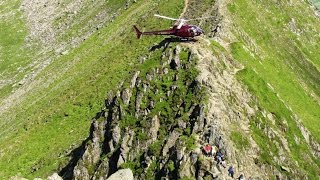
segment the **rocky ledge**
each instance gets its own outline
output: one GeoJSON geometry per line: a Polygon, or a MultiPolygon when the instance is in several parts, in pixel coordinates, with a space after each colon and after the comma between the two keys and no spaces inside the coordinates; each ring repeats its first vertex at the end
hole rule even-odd
{"type": "Polygon", "coordinates": [[[158,54],[158,58],[152,56],[145,58],[141,70],[133,73],[131,78],[124,82],[116,92],[110,93],[105,101],[105,107],[92,121],[89,137],[83,141],[81,146],[72,151],[69,164],[60,171],[59,175],[65,179],[105,179],[109,177],[120,169],[131,169],[136,179],[145,179],[166,177],[172,179],[187,177],[202,178],[207,177],[216,177],[221,174],[212,157],[208,157],[203,154],[201,146],[206,143],[217,145],[224,155],[228,155],[224,148],[224,144],[217,130],[207,123],[205,102],[207,101],[206,88],[197,80],[198,71],[195,67],[197,62],[190,49],[178,46],[170,47],[162,53],[158,54]]]}

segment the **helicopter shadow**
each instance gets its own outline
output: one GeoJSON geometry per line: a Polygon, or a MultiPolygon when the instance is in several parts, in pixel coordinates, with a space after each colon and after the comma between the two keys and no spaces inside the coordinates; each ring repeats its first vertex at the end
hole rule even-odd
{"type": "Polygon", "coordinates": [[[150,52],[155,51],[155,50],[163,48],[162,52],[164,52],[166,50],[170,43],[179,42],[184,43],[193,42],[197,42],[197,40],[195,39],[183,39],[176,37],[167,37],[158,44],[153,46],[149,49],[150,52]]]}

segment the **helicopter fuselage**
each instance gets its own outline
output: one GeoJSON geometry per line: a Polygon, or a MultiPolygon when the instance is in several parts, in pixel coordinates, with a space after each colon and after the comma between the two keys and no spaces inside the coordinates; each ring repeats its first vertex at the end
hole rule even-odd
{"type": "Polygon", "coordinates": [[[179,29],[177,25],[175,25],[170,29],[166,30],[152,31],[144,32],[140,32],[136,26],[134,26],[134,28],[136,31],[137,37],[140,38],[142,34],[143,35],[173,35],[182,38],[192,38],[196,36],[198,36],[204,33],[204,31],[200,28],[198,26],[192,25],[182,25],[179,29]]]}

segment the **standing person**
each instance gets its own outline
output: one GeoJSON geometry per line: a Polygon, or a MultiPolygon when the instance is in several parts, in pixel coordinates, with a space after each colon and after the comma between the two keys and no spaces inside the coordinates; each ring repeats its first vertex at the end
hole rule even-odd
{"type": "Polygon", "coordinates": [[[238,180],[244,180],[244,175],[242,173],[238,178],[238,180]]]}
{"type": "Polygon", "coordinates": [[[232,177],[233,179],[234,177],[234,170],[232,166],[230,166],[228,170],[228,175],[232,177]]]}
{"type": "Polygon", "coordinates": [[[218,164],[220,164],[222,161],[222,159],[220,155],[218,153],[216,157],[217,163],[218,164]]]}

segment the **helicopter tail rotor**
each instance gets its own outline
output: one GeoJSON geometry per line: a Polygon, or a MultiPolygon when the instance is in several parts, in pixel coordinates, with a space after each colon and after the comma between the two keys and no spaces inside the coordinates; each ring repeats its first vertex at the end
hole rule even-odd
{"type": "Polygon", "coordinates": [[[137,37],[139,40],[142,34],[142,32],[134,25],[133,27],[136,32],[137,37]]]}

